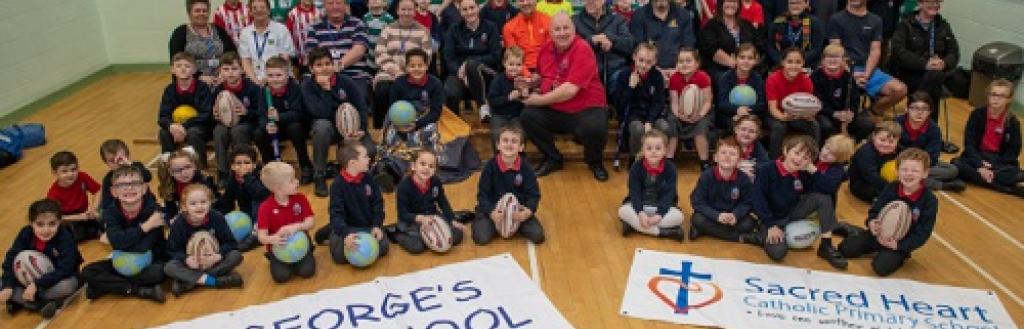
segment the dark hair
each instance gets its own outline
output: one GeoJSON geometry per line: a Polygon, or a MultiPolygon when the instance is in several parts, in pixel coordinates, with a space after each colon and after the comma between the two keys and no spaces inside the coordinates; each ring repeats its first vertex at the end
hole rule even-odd
{"type": "Polygon", "coordinates": [[[219,67],[223,67],[225,65],[234,64],[241,65],[241,60],[237,52],[229,51],[223,54],[219,59],[219,67]]]}
{"type": "Polygon", "coordinates": [[[130,165],[123,165],[114,169],[111,173],[111,181],[115,180],[121,177],[132,175],[136,175],[141,178],[143,175],[140,169],[134,166],[130,165]]]}
{"type": "Polygon", "coordinates": [[[29,222],[33,222],[38,219],[40,215],[44,214],[49,213],[55,214],[59,221],[60,218],[61,210],[61,206],[59,202],[51,199],[41,199],[36,201],[35,201],[29,206],[28,217],[29,222]]]}
{"type": "Polygon", "coordinates": [[[791,149],[801,150],[805,151],[810,159],[816,159],[818,156],[817,142],[809,135],[793,135],[785,139],[782,146],[783,153],[791,149]]]}
{"type": "Polygon", "coordinates": [[[124,151],[125,155],[129,157],[130,153],[127,144],[123,141],[119,139],[108,139],[101,144],[100,148],[100,152],[101,158],[105,158],[106,155],[111,154],[115,154],[120,151],[124,151]]]}
{"type": "Polygon", "coordinates": [[[411,60],[411,58],[415,57],[419,57],[423,59],[424,63],[429,63],[429,54],[424,50],[420,48],[415,48],[408,50],[405,54],[404,58],[407,65],[411,60]]]}
{"type": "Polygon", "coordinates": [[[801,59],[806,61],[803,51],[799,48],[795,47],[789,47],[782,51],[782,54],[781,58],[783,61],[787,57],[792,53],[799,55],[801,59]]]}
{"type": "MultiPolygon", "coordinates": [[[[723,8],[724,6],[724,2],[729,1],[733,1],[737,2],[738,6],[742,6],[742,0],[718,0],[717,2],[716,9],[714,13],[714,19],[721,21],[724,19],[724,12],[723,8]]],[[[742,7],[738,7],[735,15],[738,22],[740,19],[739,14],[742,7]]]]}
{"type": "Polygon", "coordinates": [[[266,64],[266,68],[282,68],[287,70],[290,65],[288,60],[281,56],[273,56],[267,60],[266,64]]]}
{"type": "Polygon", "coordinates": [[[78,164],[78,160],[76,156],[72,152],[66,151],[60,151],[52,155],[50,159],[50,165],[52,170],[57,170],[60,166],[76,165],[78,164]]]}
{"type": "Polygon", "coordinates": [[[187,61],[192,64],[195,65],[196,61],[194,56],[191,54],[183,51],[175,53],[172,57],[171,64],[172,64],[178,61],[183,60],[187,61]]]}
{"type": "Polygon", "coordinates": [[[758,58],[760,55],[756,46],[755,47],[752,43],[746,42],[748,43],[742,43],[738,46],[734,56],[738,57],[739,55],[740,54],[744,52],[751,51],[754,53],[754,58],[758,58]]]}
{"type": "Polygon", "coordinates": [[[932,104],[932,100],[930,96],[927,92],[923,91],[916,91],[909,96],[907,102],[908,108],[910,104],[918,102],[924,102],[928,107],[928,111],[934,111],[935,109],[932,104]]]}
{"type": "Polygon", "coordinates": [[[237,144],[231,148],[229,161],[233,162],[236,157],[241,156],[246,156],[250,158],[254,163],[254,165],[259,165],[260,161],[259,153],[255,148],[250,145],[246,144],[237,144]]]}
{"type": "Polygon", "coordinates": [[[193,7],[194,6],[198,4],[205,4],[209,9],[210,5],[210,4],[209,0],[186,0],[185,5],[186,3],[186,12],[190,12],[193,7]]]}
{"type": "Polygon", "coordinates": [[[337,153],[339,164],[343,169],[348,167],[350,161],[353,161],[357,159],[359,155],[358,149],[363,147],[365,151],[365,146],[357,141],[346,141],[339,146],[337,153]]]}
{"type": "Polygon", "coordinates": [[[330,59],[330,54],[327,48],[323,47],[318,47],[311,50],[307,56],[308,64],[311,68],[314,63],[324,58],[330,59]]]}
{"type": "Polygon", "coordinates": [[[525,142],[524,138],[525,134],[521,126],[517,123],[512,123],[501,127],[498,134],[499,137],[506,132],[510,132],[517,135],[520,138],[521,144],[525,142]]]}

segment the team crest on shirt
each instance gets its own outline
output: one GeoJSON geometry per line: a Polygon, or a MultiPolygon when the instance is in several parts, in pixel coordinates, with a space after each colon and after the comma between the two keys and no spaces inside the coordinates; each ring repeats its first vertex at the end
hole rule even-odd
{"type": "Polygon", "coordinates": [[[345,100],[347,100],[347,94],[345,90],[343,89],[339,89],[338,94],[340,99],[344,101],[345,100]]]}
{"type": "Polygon", "coordinates": [[[364,185],[365,189],[365,195],[368,197],[372,196],[372,189],[370,185],[368,184],[366,184],[364,185]]]}
{"type": "Polygon", "coordinates": [[[248,108],[249,107],[251,102],[250,101],[249,97],[245,96],[247,97],[243,97],[242,100],[243,105],[248,108]]]}
{"type": "Polygon", "coordinates": [[[518,187],[522,184],[523,180],[523,178],[521,174],[519,173],[517,173],[514,178],[514,186],[518,187]]]}
{"type": "Polygon", "coordinates": [[[673,28],[679,27],[678,26],[678,24],[676,20],[674,19],[669,22],[668,27],[673,28]]]}
{"type": "Polygon", "coordinates": [[[330,52],[332,59],[339,60],[340,60],[342,56],[342,52],[341,49],[333,48],[330,49],[330,52]]]}
{"type": "Polygon", "coordinates": [[[295,203],[292,207],[293,215],[295,216],[299,216],[302,212],[302,207],[299,203],[295,203]]]}
{"type": "Polygon", "coordinates": [[[273,46],[275,45],[275,39],[271,38],[268,38],[267,43],[268,45],[273,46]]]}
{"type": "Polygon", "coordinates": [[[842,89],[835,89],[834,94],[833,92],[833,97],[836,98],[840,98],[842,93],[842,89]]]}
{"type": "Polygon", "coordinates": [[[795,191],[799,193],[802,193],[804,188],[803,187],[802,181],[798,179],[795,179],[793,185],[795,191]]]}
{"type": "Polygon", "coordinates": [[[422,103],[423,101],[424,105],[425,105],[429,103],[429,96],[426,90],[421,91],[420,97],[422,103]]]}
{"type": "Polygon", "coordinates": [[[432,197],[437,198],[439,195],[439,187],[435,186],[431,189],[431,191],[432,197]]]}
{"type": "Polygon", "coordinates": [[[730,192],[730,196],[731,200],[737,200],[739,197],[740,192],[738,188],[739,187],[733,187],[730,192]]]}
{"type": "Polygon", "coordinates": [[[482,43],[486,44],[488,37],[487,38],[487,33],[482,33],[480,38],[481,42],[482,43]]]}
{"type": "Polygon", "coordinates": [[[920,214],[920,209],[915,207],[915,208],[912,209],[912,223],[916,222],[919,218],[920,214]]]}

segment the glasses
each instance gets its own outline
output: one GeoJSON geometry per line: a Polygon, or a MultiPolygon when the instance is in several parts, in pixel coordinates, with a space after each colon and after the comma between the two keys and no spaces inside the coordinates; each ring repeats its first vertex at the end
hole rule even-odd
{"type": "Polygon", "coordinates": [[[119,189],[136,188],[138,188],[144,185],[144,182],[140,180],[141,181],[133,181],[129,182],[119,183],[112,184],[112,187],[119,189]]]}
{"type": "Polygon", "coordinates": [[[170,168],[169,172],[173,175],[178,175],[190,170],[193,170],[195,167],[191,165],[187,165],[182,167],[170,168]]]}
{"type": "Polygon", "coordinates": [[[996,93],[989,93],[988,97],[1001,98],[1008,98],[1009,96],[1008,94],[996,93]]]}

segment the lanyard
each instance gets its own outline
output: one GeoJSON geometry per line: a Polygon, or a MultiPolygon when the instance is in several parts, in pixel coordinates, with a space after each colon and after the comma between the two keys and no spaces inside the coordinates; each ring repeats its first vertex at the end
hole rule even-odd
{"type": "Polygon", "coordinates": [[[263,54],[266,48],[266,46],[269,40],[269,25],[268,30],[263,33],[263,41],[261,45],[260,39],[255,30],[253,32],[253,36],[255,49],[256,53],[256,57],[259,61],[263,61],[263,54]]]}
{"type": "Polygon", "coordinates": [[[935,23],[934,21],[929,24],[928,25],[927,29],[929,33],[929,55],[931,56],[935,56],[935,32],[936,28],[935,23]]]}
{"type": "Polygon", "coordinates": [[[786,39],[790,42],[790,46],[796,46],[800,40],[802,36],[802,25],[797,25],[795,28],[792,23],[787,22],[786,24],[787,28],[786,33],[786,39]]]}

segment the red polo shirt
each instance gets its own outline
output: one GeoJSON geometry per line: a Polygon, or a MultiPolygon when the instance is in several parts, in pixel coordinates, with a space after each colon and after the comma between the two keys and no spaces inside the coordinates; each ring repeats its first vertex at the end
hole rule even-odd
{"type": "Polygon", "coordinates": [[[597,68],[595,56],[590,46],[578,36],[574,36],[572,43],[564,52],[557,52],[552,41],[546,42],[540,51],[538,58],[538,67],[539,73],[542,78],[541,87],[542,92],[549,92],[557,87],[562,83],[571,83],[580,88],[577,94],[572,98],[563,102],[551,104],[549,108],[566,113],[577,113],[589,108],[606,107],[606,96],[604,87],[599,78],[597,68]]]}
{"type": "Polygon", "coordinates": [[[711,80],[709,75],[702,70],[697,70],[687,79],[682,73],[678,72],[673,73],[669,78],[668,89],[671,91],[681,92],[686,87],[691,84],[695,84],[700,89],[711,87],[711,80]]]}
{"type": "Polygon", "coordinates": [[[1006,113],[1010,110],[1004,110],[1002,114],[998,117],[993,117],[989,114],[992,110],[988,109],[986,111],[986,124],[985,131],[982,137],[981,146],[982,152],[999,153],[1001,149],[1001,142],[1005,127],[1005,121],[1006,113]]]}
{"type": "MultiPolygon", "coordinates": [[[[303,193],[298,193],[290,196],[286,205],[280,205],[272,195],[262,202],[258,211],[258,228],[267,230],[269,234],[275,234],[282,226],[301,222],[306,218],[314,215],[311,206],[303,193]]],[[[271,246],[267,245],[267,250],[271,251],[271,246]]]]}
{"type": "Polygon", "coordinates": [[[85,212],[88,208],[88,194],[96,194],[101,188],[100,184],[84,171],[80,171],[75,181],[67,187],[62,187],[56,182],[53,183],[47,193],[47,198],[59,202],[61,206],[61,213],[65,215],[85,212]]]}
{"type": "Polygon", "coordinates": [[[791,94],[798,92],[814,93],[812,80],[808,77],[806,73],[801,73],[792,81],[786,80],[785,75],[781,69],[770,74],[766,81],[766,97],[768,101],[780,101],[791,94]]]}

